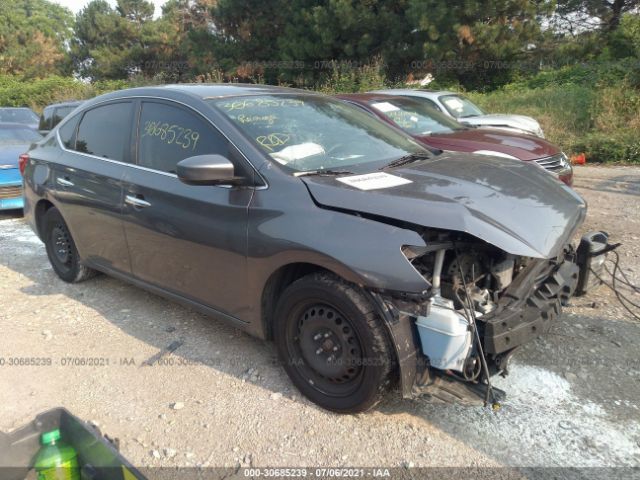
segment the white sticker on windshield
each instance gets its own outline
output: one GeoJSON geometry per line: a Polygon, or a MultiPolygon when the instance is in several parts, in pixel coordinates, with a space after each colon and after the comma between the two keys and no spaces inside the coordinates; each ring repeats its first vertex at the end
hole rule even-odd
{"type": "Polygon", "coordinates": [[[371,190],[376,189],[389,188],[410,183],[413,181],[400,177],[382,172],[368,174],[337,178],[337,180],[347,185],[363,190],[371,190]]]}
{"type": "Polygon", "coordinates": [[[460,100],[457,98],[453,97],[451,98],[445,99],[444,102],[447,106],[457,111],[462,111],[464,107],[464,103],[460,100]]]}
{"type": "Polygon", "coordinates": [[[384,113],[401,110],[399,108],[388,102],[379,102],[377,103],[373,103],[372,106],[378,110],[384,113]]]}

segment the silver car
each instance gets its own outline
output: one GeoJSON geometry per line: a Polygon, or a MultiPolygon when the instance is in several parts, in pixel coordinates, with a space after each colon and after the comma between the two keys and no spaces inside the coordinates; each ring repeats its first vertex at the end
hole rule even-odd
{"type": "Polygon", "coordinates": [[[487,114],[467,98],[460,94],[448,91],[435,91],[419,89],[389,89],[376,91],[373,93],[387,94],[397,96],[408,96],[426,99],[432,107],[466,125],[477,127],[488,127],[496,129],[501,129],[513,132],[531,134],[544,138],[544,134],[538,122],[533,117],[511,114],[487,114]]]}

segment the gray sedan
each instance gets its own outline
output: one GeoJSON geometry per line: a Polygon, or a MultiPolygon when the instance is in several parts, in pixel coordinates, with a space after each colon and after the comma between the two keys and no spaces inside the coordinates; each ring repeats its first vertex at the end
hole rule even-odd
{"type": "Polygon", "coordinates": [[[62,280],[77,283],[101,271],[188,305],[264,339],[274,339],[284,368],[300,391],[322,407],[343,413],[370,409],[398,382],[405,398],[421,394],[463,401],[481,401],[491,395],[490,376],[504,371],[514,349],[548,329],[581,278],[571,238],[584,219],[587,207],[578,195],[538,167],[507,159],[428,151],[401,132],[354,107],[320,94],[275,87],[232,85],[179,85],[118,91],[86,102],[29,151],[24,173],[26,217],[45,245],[52,266],[62,280]]]}

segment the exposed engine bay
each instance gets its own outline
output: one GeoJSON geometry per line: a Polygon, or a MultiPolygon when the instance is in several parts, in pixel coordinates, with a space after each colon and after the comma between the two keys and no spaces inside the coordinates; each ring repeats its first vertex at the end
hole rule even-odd
{"type": "MultiPolygon", "coordinates": [[[[497,373],[507,374],[508,361],[519,346],[548,331],[553,321],[561,312],[562,307],[576,291],[582,273],[577,254],[572,245],[567,244],[554,259],[541,259],[511,255],[491,245],[464,234],[447,232],[437,233],[428,232],[425,236],[426,247],[404,247],[402,251],[414,267],[432,286],[423,298],[396,299],[395,304],[401,313],[412,317],[417,333],[417,342],[426,361],[423,365],[418,361],[414,391],[433,394],[435,390],[448,391],[449,398],[472,396],[489,398],[490,376],[497,373]],[[466,384],[472,391],[456,391],[455,382],[466,384]]],[[[591,252],[601,251],[606,245],[606,235],[603,243],[596,245],[591,242],[587,249],[591,252]]]]}

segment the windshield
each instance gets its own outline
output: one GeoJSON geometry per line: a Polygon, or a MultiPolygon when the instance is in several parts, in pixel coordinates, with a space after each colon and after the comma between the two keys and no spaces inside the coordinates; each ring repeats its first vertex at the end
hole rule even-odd
{"type": "Polygon", "coordinates": [[[29,124],[38,123],[39,117],[35,113],[28,109],[24,108],[4,108],[0,110],[0,122],[16,123],[29,124]]]}
{"type": "Polygon", "coordinates": [[[454,131],[464,129],[460,124],[441,113],[418,98],[395,98],[391,97],[388,99],[371,101],[369,104],[380,113],[391,120],[401,128],[413,135],[427,135],[441,133],[450,133],[454,131]]]}
{"type": "Polygon", "coordinates": [[[209,100],[239,127],[266,155],[293,172],[346,169],[381,162],[386,163],[409,154],[427,152],[424,148],[366,113],[344,103],[327,97],[311,95],[276,95],[249,96],[209,100]]]}
{"type": "Polygon", "coordinates": [[[451,115],[456,118],[460,118],[471,117],[485,114],[482,110],[468,99],[459,95],[444,95],[439,97],[440,101],[451,115]]]}
{"type": "Polygon", "coordinates": [[[14,128],[0,128],[0,145],[6,146],[7,145],[14,145],[29,144],[33,142],[36,142],[42,139],[41,135],[35,131],[29,128],[21,128],[18,127],[14,128]]]}

